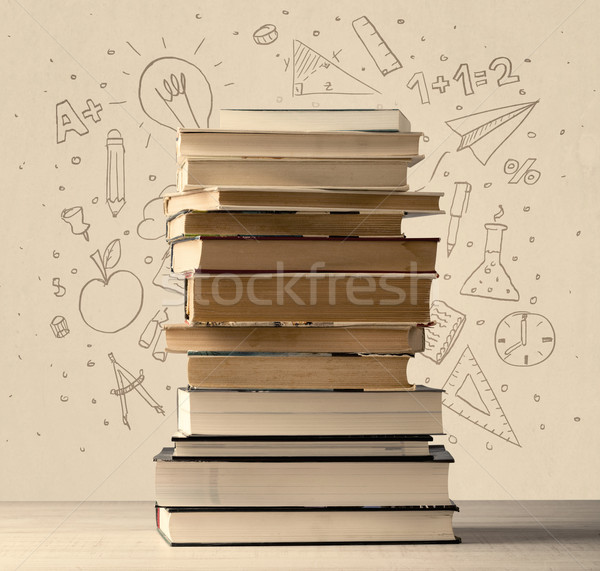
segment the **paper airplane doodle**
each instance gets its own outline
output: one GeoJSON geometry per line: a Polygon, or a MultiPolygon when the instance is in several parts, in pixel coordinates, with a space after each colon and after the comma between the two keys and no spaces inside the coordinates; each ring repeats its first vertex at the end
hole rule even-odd
{"type": "Polygon", "coordinates": [[[293,44],[293,96],[325,94],[366,95],[380,92],[345,71],[302,42],[294,39],[293,44]]]}
{"type": "Polygon", "coordinates": [[[465,116],[445,122],[455,132],[462,137],[457,151],[469,148],[476,158],[485,165],[498,148],[502,145],[523,122],[539,101],[538,101],[497,108],[465,116]]]}
{"type": "Polygon", "coordinates": [[[503,410],[486,378],[468,345],[443,387],[445,391],[442,403],[460,416],[493,434],[517,446],[521,446],[506,417],[503,410]]]}
{"type": "Polygon", "coordinates": [[[137,377],[136,377],[116,361],[112,352],[107,355],[112,363],[118,389],[111,389],[110,394],[119,396],[121,407],[123,424],[131,430],[128,417],[127,394],[134,390],[142,397],[145,402],[159,414],[166,415],[162,405],[158,404],[145,388],[142,384],[145,377],[141,368],[137,377]]]}

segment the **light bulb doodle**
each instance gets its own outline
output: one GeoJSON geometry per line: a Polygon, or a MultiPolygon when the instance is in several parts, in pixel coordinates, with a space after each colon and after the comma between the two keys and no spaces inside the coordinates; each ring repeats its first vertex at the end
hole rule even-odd
{"type": "Polygon", "coordinates": [[[159,124],[173,130],[180,128],[208,127],[212,111],[213,99],[211,87],[204,73],[195,65],[183,59],[175,57],[163,57],[154,60],[145,68],[140,77],[138,95],[142,109],[146,115],[159,124]]]}
{"type": "Polygon", "coordinates": [[[145,402],[159,414],[166,415],[163,406],[158,404],[142,384],[145,378],[141,368],[137,377],[136,377],[121,365],[117,362],[112,352],[108,356],[112,364],[118,389],[111,389],[110,394],[115,396],[119,396],[122,415],[122,422],[130,431],[131,429],[128,418],[127,394],[134,390],[142,397],[145,402]]]}
{"type": "Polygon", "coordinates": [[[64,209],[61,214],[61,219],[69,225],[73,234],[76,235],[83,235],[86,241],[89,241],[89,237],[88,230],[91,225],[84,221],[83,208],[80,206],[73,207],[64,209]]]}

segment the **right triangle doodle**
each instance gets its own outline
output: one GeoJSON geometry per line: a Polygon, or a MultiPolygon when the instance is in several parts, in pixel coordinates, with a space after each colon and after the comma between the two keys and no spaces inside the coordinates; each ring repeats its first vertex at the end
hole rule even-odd
{"type": "Polygon", "coordinates": [[[506,417],[504,412],[483,372],[475,359],[469,346],[467,346],[446,382],[442,388],[446,391],[442,400],[443,404],[462,417],[493,434],[517,446],[521,446],[506,417]]]}
{"type": "Polygon", "coordinates": [[[293,96],[325,94],[366,95],[380,92],[348,73],[314,50],[299,40],[293,40],[293,96]]]}

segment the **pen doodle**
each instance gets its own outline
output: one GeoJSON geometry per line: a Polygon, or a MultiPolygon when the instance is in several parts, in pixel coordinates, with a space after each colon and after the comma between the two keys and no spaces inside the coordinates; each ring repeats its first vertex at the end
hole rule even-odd
{"type": "Polygon", "coordinates": [[[519,162],[514,159],[508,159],[504,166],[504,174],[513,175],[509,180],[509,184],[516,184],[523,180],[526,184],[531,185],[537,183],[541,176],[540,171],[531,168],[535,163],[537,159],[533,158],[528,158],[521,166],[519,162]]]}
{"type": "Polygon", "coordinates": [[[445,392],[442,398],[442,403],[456,414],[495,435],[517,446],[521,446],[489,382],[475,359],[468,345],[442,388],[445,392]]]}
{"type": "Polygon", "coordinates": [[[127,402],[127,394],[135,390],[150,407],[160,414],[165,415],[163,407],[154,399],[143,385],[145,378],[141,368],[137,377],[135,376],[117,362],[112,352],[108,356],[112,364],[117,385],[117,389],[111,389],[110,394],[119,397],[121,407],[122,419],[123,424],[131,431],[131,427],[128,418],[129,414],[127,402]]]}
{"type": "Polygon", "coordinates": [[[471,184],[467,182],[455,182],[455,188],[452,202],[450,210],[450,218],[447,235],[447,256],[450,256],[456,244],[459,229],[462,216],[467,212],[471,188],[471,184]]]}
{"type": "Polygon", "coordinates": [[[119,270],[109,273],[118,263],[121,257],[121,245],[119,239],[115,239],[107,246],[102,255],[98,249],[90,257],[100,272],[102,278],[95,278],[88,281],[82,288],[79,298],[79,311],[84,322],[93,330],[104,333],[115,333],[129,326],[137,317],[142,309],[144,293],[142,285],[138,277],[129,270],[119,270]]]}
{"type": "Polygon", "coordinates": [[[293,84],[292,95],[297,96],[325,94],[366,95],[380,92],[350,74],[299,40],[293,40],[293,84]]]}
{"type": "Polygon", "coordinates": [[[509,365],[521,367],[530,367],[541,363],[549,357],[554,350],[556,341],[554,328],[547,318],[539,314],[522,311],[507,314],[499,323],[494,334],[496,352],[500,358],[509,365]]]}
{"type": "Polygon", "coordinates": [[[66,288],[60,284],[60,279],[59,277],[56,277],[52,278],[52,286],[56,288],[56,291],[53,292],[54,296],[59,297],[63,297],[66,293],[66,288]]]}
{"type": "Polygon", "coordinates": [[[402,65],[370,20],[365,16],[361,16],[352,22],[353,28],[369,54],[384,77],[394,71],[402,68],[402,65]]]}
{"type": "Polygon", "coordinates": [[[425,342],[425,348],[422,355],[438,364],[442,362],[454,345],[463,328],[466,321],[466,315],[450,306],[441,300],[436,300],[431,304],[430,313],[430,318],[434,325],[424,328],[425,342]]]}
{"type": "Polygon", "coordinates": [[[166,352],[158,346],[161,340],[163,332],[162,325],[167,322],[169,318],[167,308],[162,309],[157,311],[155,315],[150,320],[145,327],[139,338],[138,343],[142,348],[149,348],[153,343],[154,345],[152,352],[154,358],[161,361],[165,361],[167,356],[166,352]]]}
{"type": "Polygon", "coordinates": [[[267,45],[271,44],[277,40],[278,36],[278,32],[275,25],[271,24],[266,24],[255,30],[252,37],[255,43],[259,45],[267,45]]]}
{"type": "Polygon", "coordinates": [[[51,320],[50,324],[51,330],[56,338],[62,338],[69,334],[70,332],[67,322],[65,317],[58,315],[51,320]]]}
{"type": "Polygon", "coordinates": [[[125,151],[120,131],[113,129],[108,132],[106,140],[107,158],[106,181],[106,201],[113,217],[116,217],[124,206],[126,201],[125,194],[125,180],[124,159],[125,151]]]}
{"type": "Polygon", "coordinates": [[[448,126],[461,137],[457,152],[469,148],[479,162],[485,165],[498,148],[506,141],[523,122],[531,112],[538,101],[497,108],[460,117],[446,122],[448,126]]]}
{"type": "Polygon", "coordinates": [[[501,261],[502,236],[504,231],[508,229],[506,225],[498,223],[489,223],[484,226],[487,232],[485,247],[484,258],[481,263],[465,281],[460,291],[461,295],[480,297],[498,300],[513,301],[519,301],[519,294],[501,261]]]}
{"type": "Polygon", "coordinates": [[[88,229],[90,228],[90,224],[86,223],[84,219],[83,209],[82,205],[64,209],[61,213],[61,219],[70,226],[71,232],[75,235],[82,235],[86,241],[89,241],[88,229]]]}
{"type": "Polygon", "coordinates": [[[139,79],[138,97],[143,111],[151,119],[159,124],[172,130],[179,128],[204,128],[208,127],[213,105],[213,96],[211,87],[204,73],[195,65],[181,58],[175,57],[161,57],[150,62],[143,71],[139,79]]]}

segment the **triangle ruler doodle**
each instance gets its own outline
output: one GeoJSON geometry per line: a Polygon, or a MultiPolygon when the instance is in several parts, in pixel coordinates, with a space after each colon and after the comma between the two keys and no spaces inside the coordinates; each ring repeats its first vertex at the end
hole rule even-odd
{"type": "Polygon", "coordinates": [[[302,42],[294,39],[293,44],[293,96],[325,94],[366,95],[380,92],[348,73],[302,42]]]}
{"type": "Polygon", "coordinates": [[[462,137],[457,151],[469,148],[476,158],[485,165],[494,153],[512,134],[526,118],[538,102],[538,101],[497,108],[472,114],[445,122],[452,130],[462,137]]]}
{"type": "Polygon", "coordinates": [[[468,345],[442,388],[446,391],[442,399],[443,404],[460,416],[510,443],[521,446],[506,417],[503,410],[482,370],[475,359],[468,345]]]}

